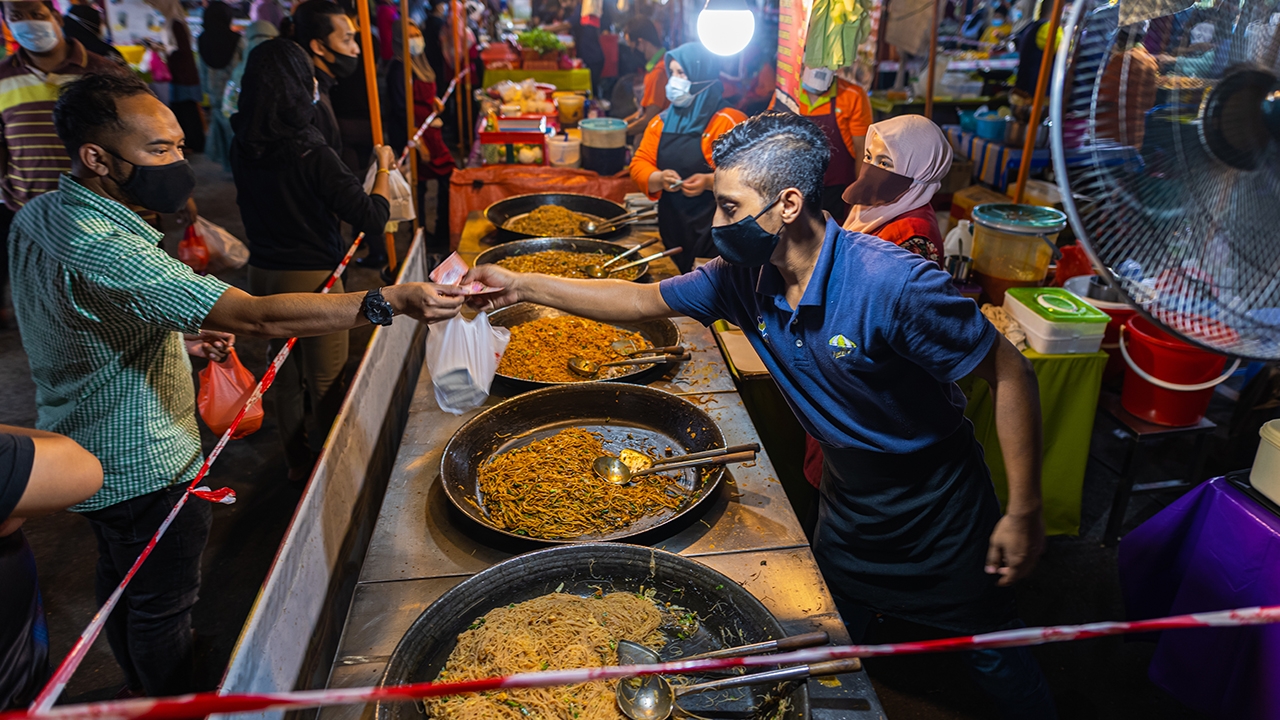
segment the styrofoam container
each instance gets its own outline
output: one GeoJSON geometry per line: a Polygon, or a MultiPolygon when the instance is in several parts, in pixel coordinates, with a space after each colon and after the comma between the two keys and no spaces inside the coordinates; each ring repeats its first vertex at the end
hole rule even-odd
{"type": "Polygon", "coordinates": [[[1003,308],[1023,327],[1032,350],[1044,354],[1073,354],[1097,352],[1100,348],[1110,317],[1075,295],[1061,288],[1024,287],[1010,289],[1006,292],[1003,308]]]}
{"type": "Polygon", "coordinates": [[[1260,432],[1261,440],[1250,475],[1250,483],[1257,490],[1276,503],[1280,503],[1280,420],[1272,420],[1262,426],[1260,432]]]}

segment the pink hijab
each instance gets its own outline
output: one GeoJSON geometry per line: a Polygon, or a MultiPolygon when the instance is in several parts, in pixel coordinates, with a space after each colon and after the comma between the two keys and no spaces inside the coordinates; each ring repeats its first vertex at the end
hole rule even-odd
{"type": "Polygon", "coordinates": [[[912,185],[902,197],[890,204],[870,206],[854,206],[844,224],[844,228],[851,231],[868,233],[903,214],[929,203],[950,170],[952,158],[952,149],[945,135],[936,124],[921,115],[903,115],[870,125],[867,132],[867,147],[877,135],[883,142],[893,163],[893,172],[913,179],[912,185]]]}

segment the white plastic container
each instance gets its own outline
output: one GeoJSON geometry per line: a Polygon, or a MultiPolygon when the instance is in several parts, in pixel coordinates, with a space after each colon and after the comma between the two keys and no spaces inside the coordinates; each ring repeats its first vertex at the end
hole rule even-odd
{"type": "Polygon", "coordinates": [[[1250,475],[1250,482],[1253,487],[1274,502],[1280,503],[1280,420],[1272,420],[1262,426],[1260,432],[1261,440],[1250,475]]]}
{"type": "Polygon", "coordinates": [[[1097,352],[1100,348],[1110,317],[1073,294],[1061,288],[1026,287],[1009,289],[1006,293],[1003,308],[1023,327],[1032,350],[1044,354],[1073,354],[1097,352]]]}
{"type": "Polygon", "coordinates": [[[554,167],[576,168],[580,166],[580,156],[581,144],[578,139],[561,135],[548,138],[546,143],[549,164],[554,167]]]}

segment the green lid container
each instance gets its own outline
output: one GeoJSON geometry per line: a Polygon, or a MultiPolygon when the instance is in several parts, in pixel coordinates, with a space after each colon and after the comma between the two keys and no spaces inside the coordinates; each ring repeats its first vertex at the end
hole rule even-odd
{"type": "Polygon", "coordinates": [[[1005,294],[1014,298],[1029,310],[1045,320],[1054,323],[1090,323],[1107,324],[1111,317],[1074,294],[1062,288],[1022,287],[1008,289],[1005,294]]]}

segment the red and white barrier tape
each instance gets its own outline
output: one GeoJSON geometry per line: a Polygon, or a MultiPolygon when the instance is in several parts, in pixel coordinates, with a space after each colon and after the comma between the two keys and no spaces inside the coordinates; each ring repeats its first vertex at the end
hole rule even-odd
{"type": "Polygon", "coordinates": [[[1193,614],[1130,622],[1103,622],[1079,625],[1020,629],[970,636],[898,644],[813,648],[780,654],[749,657],[673,662],[658,665],[624,666],[536,672],[459,682],[426,682],[393,687],[336,689],[276,693],[220,695],[212,692],[169,698],[150,698],[66,706],[40,712],[34,709],[0,713],[0,720],[134,720],[173,720],[202,717],[209,714],[282,710],[383,701],[405,701],[486,690],[557,686],[640,675],[693,673],[739,667],[803,664],[846,658],[1028,646],[1123,634],[1194,628],[1227,627],[1280,623],[1280,605],[1193,614]]]}
{"type": "MultiPolygon", "coordinates": [[[[190,495],[215,503],[230,504],[235,503],[235,492],[229,488],[214,490],[198,486],[231,438],[247,411],[258,401],[273,382],[279,369],[288,357],[298,337],[291,337],[268,367],[259,383],[207,457],[195,477],[108,599],[97,612],[31,706],[31,712],[45,712],[51,708],[99,635],[107,619],[140,567],[153,551],[190,495]]],[[[363,237],[363,232],[355,239],[342,260],[319,292],[327,294],[348,265],[363,237]]]]}
{"type": "MultiPolygon", "coordinates": [[[[408,156],[410,149],[416,145],[428,128],[431,122],[435,120],[438,116],[438,112],[433,111],[423,122],[409,141],[395,164],[398,166],[404,163],[408,156]]],[[[440,99],[441,104],[446,103],[454,91],[459,80],[470,72],[470,68],[466,68],[450,82],[445,93],[440,99]]]]}

